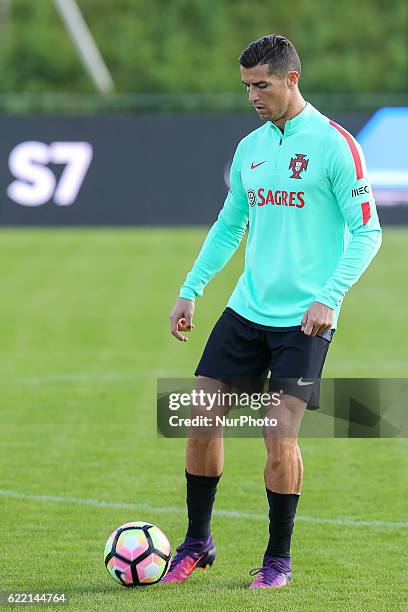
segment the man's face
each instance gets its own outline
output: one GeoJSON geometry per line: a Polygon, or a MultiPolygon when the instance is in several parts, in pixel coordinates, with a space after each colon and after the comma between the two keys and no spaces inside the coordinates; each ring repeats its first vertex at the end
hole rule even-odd
{"type": "Polygon", "coordinates": [[[285,116],[298,79],[298,73],[294,71],[289,72],[285,77],[280,78],[274,73],[270,74],[268,65],[264,64],[250,68],[240,67],[242,80],[247,90],[250,103],[253,104],[260,117],[266,120],[271,120],[276,123],[285,116]]]}

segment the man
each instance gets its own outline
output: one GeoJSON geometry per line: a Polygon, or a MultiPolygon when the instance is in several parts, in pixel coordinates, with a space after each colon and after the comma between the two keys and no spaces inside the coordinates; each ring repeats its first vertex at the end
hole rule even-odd
{"type": "MultiPolygon", "coordinates": [[[[251,588],[277,588],[287,585],[291,579],[290,544],[303,475],[303,465],[297,438],[305,407],[318,407],[318,385],[326,355],[336,326],[342,301],[347,291],[368,266],[381,245],[381,231],[361,149],[352,136],[340,126],[321,114],[303,99],[298,87],[301,68],[299,57],[292,43],[283,36],[268,35],[252,43],[240,56],[241,77],[250,101],[265,124],[245,137],[238,145],[230,171],[230,189],[222,209],[181,289],[180,295],[170,316],[172,334],[180,341],[188,340],[182,333],[193,329],[194,302],[211,278],[221,270],[236,250],[249,225],[244,270],[221,317],[212,331],[196,371],[197,388],[210,392],[230,389],[235,380],[256,381],[270,369],[270,392],[279,391],[280,405],[269,410],[281,425],[278,436],[265,430],[266,455],[265,481],[269,510],[269,536],[263,561],[251,588]]],[[[186,580],[195,568],[204,568],[215,560],[215,550],[210,531],[210,521],[217,485],[223,469],[223,446],[222,435],[207,437],[198,436],[188,439],[186,462],[188,529],[185,540],[179,547],[164,582],[180,582],[186,580]]]]}

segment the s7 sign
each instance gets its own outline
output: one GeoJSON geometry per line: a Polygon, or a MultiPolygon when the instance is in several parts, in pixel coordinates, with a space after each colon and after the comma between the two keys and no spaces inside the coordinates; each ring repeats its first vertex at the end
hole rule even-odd
{"type": "Polygon", "coordinates": [[[28,141],[17,144],[12,150],[9,157],[9,167],[11,174],[16,178],[8,185],[7,192],[8,197],[18,204],[31,207],[40,206],[51,201],[60,206],[68,206],[74,203],[83,184],[93,157],[93,149],[91,144],[87,142],[55,142],[48,144],[38,141],[28,141]],[[57,175],[49,165],[63,165],[63,171],[57,175]]]}

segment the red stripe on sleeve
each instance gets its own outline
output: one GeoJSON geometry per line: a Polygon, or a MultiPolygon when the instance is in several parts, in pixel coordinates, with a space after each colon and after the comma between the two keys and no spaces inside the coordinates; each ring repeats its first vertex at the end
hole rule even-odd
{"type": "Polygon", "coordinates": [[[363,220],[363,225],[366,225],[368,222],[371,216],[370,207],[370,203],[368,202],[363,202],[361,205],[363,220]]]}
{"type": "Polygon", "coordinates": [[[329,120],[330,125],[331,125],[341,133],[346,140],[348,144],[351,151],[356,171],[356,178],[359,179],[363,178],[363,170],[361,158],[355,143],[352,137],[344,128],[333,121],[329,120]]]}

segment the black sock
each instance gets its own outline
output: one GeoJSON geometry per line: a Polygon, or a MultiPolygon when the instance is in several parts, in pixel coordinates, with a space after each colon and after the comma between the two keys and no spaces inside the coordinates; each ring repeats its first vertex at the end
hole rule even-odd
{"type": "Polygon", "coordinates": [[[286,494],[276,493],[266,489],[269,505],[269,540],[266,553],[271,556],[276,556],[290,558],[290,546],[297,506],[300,495],[294,494],[286,494]]]}
{"type": "Polygon", "coordinates": [[[218,482],[221,476],[211,477],[194,475],[189,474],[186,469],[187,491],[187,503],[189,523],[186,537],[205,538],[210,534],[210,524],[212,511],[218,482]]]}

